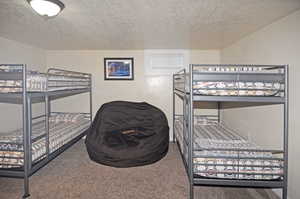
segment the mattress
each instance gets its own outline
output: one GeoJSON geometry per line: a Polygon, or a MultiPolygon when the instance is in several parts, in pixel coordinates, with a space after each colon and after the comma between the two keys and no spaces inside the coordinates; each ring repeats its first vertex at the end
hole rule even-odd
{"type": "MultiPolygon", "coordinates": [[[[77,114],[67,113],[65,114],[57,114],[50,117],[49,122],[49,147],[50,153],[58,149],[89,128],[91,122],[82,114],[77,114]]],[[[0,168],[10,168],[19,167],[23,166],[23,150],[22,141],[23,143],[22,128],[14,131],[4,133],[0,133],[0,168]]],[[[45,157],[46,149],[45,126],[45,121],[39,121],[41,122],[34,123],[32,127],[32,140],[34,140],[32,144],[32,162],[37,161],[45,157]]]]}
{"type": "MultiPolygon", "coordinates": [[[[201,74],[197,80],[197,75],[193,80],[193,93],[197,95],[214,96],[274,96],[283,97],[284,93],[284,82],[283,84],[284,74],[282,68],[271,67],[265,66],[237,66],[233,65],[221,66],[215,65],[217,66],[197,66],[193,67],[194,74],[201,74]],[[248,78],[239,79],[241,74],[246,75],[250,75],[246,77],[248,78]],[[264,77],[260,75],[266,75],[266,79],[262,78],[255,78],[259,75],[260,77],[264,77]],[[282,79],[274,78],[279,76],[277,75],[281,75],[282,79]],[[274,76],[273,80],[268,77],[274,76]],[[209,77],[214,77],[210,81],[209,77]]],[[[175,84],[177,89],[184,91],[184,86],[189,90],[189,84],[184,85],[184,81],[188,83],[188,79],[184,79],[184,74],[180,74],[176,76],[175,84]]],[[[185,77],[188,78],[189,76],[185,77]]]]}
{"type": "Polygon", "coordinates": [[[194,81],[193,84],[194,93],[197,94],[201,95],[224,96],[278,96],[283,88],[283,84],[281,84],[278,82],[243,82],[241,81],[233,82],[211,81],[194,81]]]}
{"type": "Polygon", "coordinates": [[[216,66],[210,65],[206,66],[202,65],[204,66],[194,66],[193,70],[196,72],[207,72],[211,73],[216,72],[228,73],[226,72],[235,73],[268,73],[281,72],[280,70],[280,66],[279,68],[261,65],[262,66],[256,65],[214,65],[216,66]]]}
{"type": "MultiPolygon", "coordinates": [[[[54,91],[72,89],[81,89],[86,88],[88,87],[90,83],[86,77],[87,76],[80,75],[82,76],[69,76],[66,74],[48,74],[48,90],[47,87],[47,76],[46,74],[35,71],[28,71],[26,80],[27,84],[27,91],[32,92],[37,92],[54,91]]],[[[0,80],[0,93],[6,93],[21,92],[22,90],[22,80],[0,80]]],[[[4,71],[8,73],[10,72],[6,71],[4,71]]]]}
{"type": "MultiPolygon", "coordinates": [[[[244,138],[240,135],[223,124],[210,120],[195,117],[194,130],[194,144],[193,142],[194,150],[193,155],[194,169],[194,176],[209,178],[234,179],[268,180],[279,180],[283,174],[283,161],[279,156],[270,152],[265,152],[253,151],[260,149],[256,144],[244,138]]],[[[184,157],[187,161],[187,147],[183,140],[184,136],[183,131],[183,121],[182,117],[177,117],[175,125],[177,137],[184,157]]]]}

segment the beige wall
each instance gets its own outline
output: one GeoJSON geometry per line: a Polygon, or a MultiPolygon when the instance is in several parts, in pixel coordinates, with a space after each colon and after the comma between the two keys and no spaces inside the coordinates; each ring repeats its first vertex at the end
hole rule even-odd
{"type": "MultiPolygon", "coordinates": [[[[144,50],[136,50],[132,51],[128,50],[124,50],[120,51],[47,51],[47,67],[61,67],[70,70],[75,70],[85,72],[92,73],[93,77],[93,104],[94,114],[103,103],[116,100],[145,101],[158,107],[164,111],[168,118],[170,127],[172,127],[172,81],[171,76],[146,76],[144,73],[144,50]],[[104,57],[134,57],[134,81],[104,81],[104,57]]],[[[75,96],[71,98],[59,100],[53,103],[53,110],[70,110],[79,111],[81,110],[88,111],[89,106],[88,101],[88,95],[84,96],[75,96]]],[[[216,50],[204,51],[191,50],[190,53],[190,63],[219,63],[219,51],[216,50]]]]}
{"type": "Polygon", "coordinates": [[[39,70],[44,71],[45,68],[46,70],[46,51],[42,49],[24,44],[14,41],[10,40],[0,37],[0,63],[9,64],[27,64],[30,70],[39,70]]]}
{"type": "MultiPolygon", "coordinates": [[[[38,48],[23,44],[0,37],[0,63],[7,64],[27,64],[29,69],[43,71],[46,69],[46,52],[43,50],[38,48]]],[[[0,133],[21,126],[21,106],[19,105],[4,104],[0,104],[0,124],[1,126],[0,133]]],[[[34,105],[34,113],[40,112],[40,105],[34,105]]]]}
{"type": "MultiPolygon", "coordinates": [[[[300,199],[300,190],[298,189],[300,182],[300,171],[299,173],[300,163],[299,157],[300,151],[300,146],[298,142],[300,141],[300,123],[298,122],[300,107],[299,103],[300,99],[300,93],[297,87],[300,83],[300,36],[300,10],[254,33],[226,48],[221,51],[221,62],[226,63],[281,64],[290,64],[290,109],[289,153],[289,199],[300,199]]],[[[279,138],[279,132],[282,128],[282,121],[279,115],[282,114],[282,110],[277,106],[262,106],[260,107],[233,109],[227,110],[223,112],[223,116],[226,122],[238,129],[244,129],[247,134],[252,134],[254,139],[260,144],[271,145],[271,142],[280,143],[279,138]]]]}

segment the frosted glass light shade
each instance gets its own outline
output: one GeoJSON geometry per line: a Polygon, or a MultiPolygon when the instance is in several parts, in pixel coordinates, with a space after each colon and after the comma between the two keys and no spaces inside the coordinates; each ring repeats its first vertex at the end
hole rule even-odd
{"type": "Polygon", "coordinates": [[[30,5],[38,14],[42,16],[53,17],[57,15],[63,10],[65,6],[64,5],[61,1],[57,0],[28,0],[28,1],[30,5]]]}

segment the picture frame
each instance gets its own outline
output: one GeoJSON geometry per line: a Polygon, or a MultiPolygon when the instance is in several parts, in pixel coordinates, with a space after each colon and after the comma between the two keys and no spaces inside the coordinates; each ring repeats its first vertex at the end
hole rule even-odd
{"type": "Polygon", "coordinates": [[[130,57],[131,58],[104,58],[104,80],[134,80],[134,58],[130,57]]]}

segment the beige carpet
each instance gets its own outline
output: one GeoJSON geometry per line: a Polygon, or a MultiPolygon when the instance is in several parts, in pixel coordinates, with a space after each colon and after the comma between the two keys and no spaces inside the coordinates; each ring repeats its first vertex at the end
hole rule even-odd
{"type": "MultiPolygon", "coordinates": [[[[75,199],[79,198],[86,199],[188,199],[188,183],[186,175],[179,152],[175,144],[170,144],[170,149],[168,155],[162,160],[152,165],[142,167],[121,169],[113,168],[97,164],[90,161],[85,149],[83,140],[76,144],[31,177],[30,180],[31,199],[75,199]]],[[[270,191],[249,189],[196,187],[195,190],[195,199],[262,199],[277,198],[270,191]]],[[[10,199],[21,198],[23,191],[23,181],[19,179],[0,178],[0,199],[10,199]]]]}

